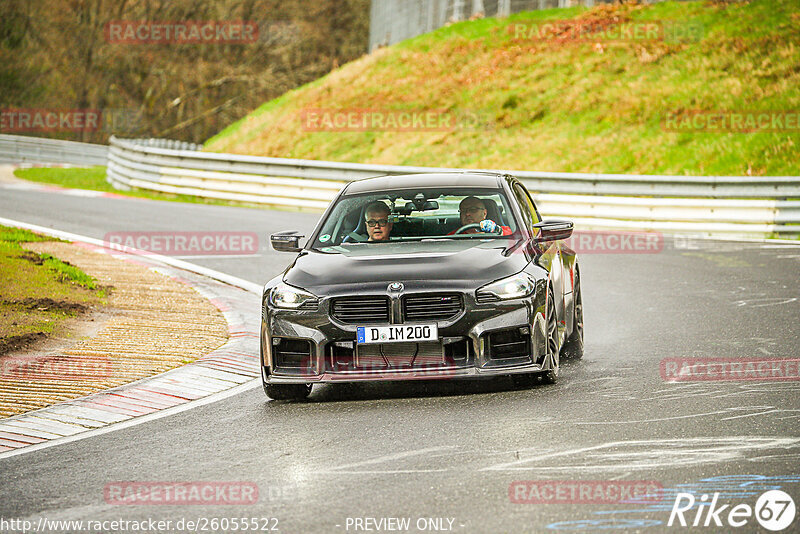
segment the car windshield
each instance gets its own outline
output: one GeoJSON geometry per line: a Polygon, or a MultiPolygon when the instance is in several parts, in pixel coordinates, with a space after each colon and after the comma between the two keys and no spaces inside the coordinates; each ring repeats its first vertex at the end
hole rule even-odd
{"type": "Polygon", "coordinates": [[[313,243],[312,248],[328,251],[340,245],[346,247],[391,242],[434,240],[489,239],[507,236],[517,231],[517,225],[505,194],[499,189],[438,188],[433,189],[385,191],[368,194],[341,197],[330,213],[313,243]],[[481,229],[480,223],[487,220],[495,224],[485,223],[481,229]]]}

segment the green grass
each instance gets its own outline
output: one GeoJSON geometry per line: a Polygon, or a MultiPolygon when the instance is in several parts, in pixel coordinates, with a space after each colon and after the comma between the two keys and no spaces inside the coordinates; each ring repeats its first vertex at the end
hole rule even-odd
{"type": "MultiPolygon", "coordinates": [[[[45,241],[64,242],[64,240],[36,233],[26,229],[0,226],[0,247],[9,254],[24,255],[30,258],[37,255],[29,251],[24,251],[19,244],[29,242],[41,242],[45,241]]],[[[43,266],[55,273],[57,277],[63,281],[73,282],[88,289],[97,289],[96,280],[79,269],[48,254],[38,254],[43,266]]],[[[98,292],[98,296],[106,296],[102,289],[98,292]]]]}
{"type": "Polygon", "coordinates": [[[521,13],[505,19],[488,18],[458,23],[375,52],[266,104],[206,142],[206,150],[278,157],[391,164],[554,171],[702,175],[796,175],[800,169],[800,132],[668,132],[662,125],[668,113],[694,111],[800,111],[800,3],[795,0],[755,0],[747,3],[665,2],[652,5],[557,9],[521,13]],[[486,118],[490,128],[432,132],[364,131],[360,132],[306,131],[300,113],[308,108],[339,109],[476,111],[486,118]],[[513,24],[533,25],[542,21],[574,18],[607,21],[612,15],[628,21],[659,21],[671,27],[691,27],[698,33],[696,39],[648,41],[567,43],[514,37],[513,24]]]}
{"type": "Polygon", "coordinates": [[[54,241],[63,242],[63,240],[45,235],[37,234],[29,230],[25,229],[2,226],[0,226],[0,244],[16,244],[24,242],[31,242],[54,241]]]}
{"type": "Polygon", "coordinates": [[[76,316],[78,310],[104,303],[105,289],[97,287],[96,280],[79,269],[48,254],[38,254],[23,248],[20,243],[59,240],[24,230],[0,226],[0,355],[14,339],[21,336],[58,333],[67,319],[76,316]]]}
{"type": "Polygon", "coordinates": [[[106,181],[106,166],[96,166],[87,168],[53,168],[41,167],[22,169],[18,169],[14,171],[15,176],[31,181],[56,185],[70,188],[110,192],[119,192],[106,181]]]}
{"type": "MultiPolygon", "coordinates": [[[[59,259],[48,254],[40,254],[44,266],[57,274],[59,280],[72,282],[76,284],[93,290],[97,289],[96,280],[76,267],[64,262],[59,259]]],[[[98,296],[105,297],[105,290],[98,290],[98,296]]]]}
{"type": "Polygon", "coordinates": [[[254,207],[264,207],[255,204],[198,197],[194,196],[163,193],[137,189],[126,191],[116,189],[106,181],[106,167],[102,166],[83,168],[51,168],[41,167],[21,169],[15,169],[14,174],[19,178],[34,182],[45,183],[67,188],[107,192],[125,196],[155,200],[231,206],[254,207]]]}

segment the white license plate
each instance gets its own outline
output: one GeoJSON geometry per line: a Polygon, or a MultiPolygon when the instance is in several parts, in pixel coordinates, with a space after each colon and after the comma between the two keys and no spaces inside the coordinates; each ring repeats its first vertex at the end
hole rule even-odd
{"type": "Polygon", "coordinates": [[[436,324],[417,324],[415,325],[377,326],[357,327],[357,344],[371,344],[401,342],[438,341],[438,329],[436,324]]]}

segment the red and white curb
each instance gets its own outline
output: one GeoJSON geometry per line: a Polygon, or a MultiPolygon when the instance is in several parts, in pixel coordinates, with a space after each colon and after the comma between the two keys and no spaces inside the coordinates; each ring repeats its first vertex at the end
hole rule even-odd
{"type": "Polygon", "coordinates": [[[0,459],[120,429],[177,413],[226,398],[244,391],[260,386],[259,353],[260,299],[261,287],[256,284],[185,262],[148,253],[140,255],[130,251],[122,252],[106,248],[100,240],[1,218],[0,224],[19,227],[80,243],[87,248],[128,261],[139,263],[192,287],[212,302],[223,314],[228,324],[230,339],[223,346],[189,364],[156,376],[16,416],[0,420],[0,459]]]}

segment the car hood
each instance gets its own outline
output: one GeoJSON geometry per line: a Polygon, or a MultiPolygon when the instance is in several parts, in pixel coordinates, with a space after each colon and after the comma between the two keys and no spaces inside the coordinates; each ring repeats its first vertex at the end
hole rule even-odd
{"type": "Polygon", "coordinates": [[[416,286],[438,285],[447,282],[462,285],[466,282],[474,282],[475,286],[520,272],[528,264],[528,259],[521,249],[510,251],[508,247],[515,242],[504,239],[470,240],[454,240],[369,244],[359,244],[304,251],[286,271],[283,281],[294,286],[323,293],[331,286],[369,284],[381,282],[416,282],[416,286]]]}

